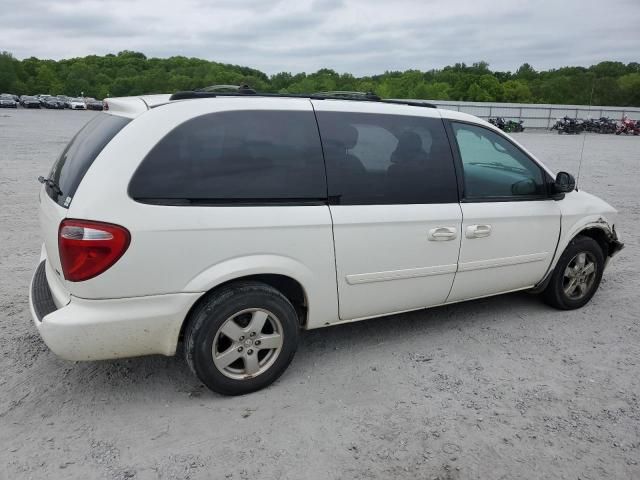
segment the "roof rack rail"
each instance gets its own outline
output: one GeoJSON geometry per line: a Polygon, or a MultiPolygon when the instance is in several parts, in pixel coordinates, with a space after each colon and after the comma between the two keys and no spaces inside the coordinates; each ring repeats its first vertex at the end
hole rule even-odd
{"type": "Polygon", "coordinates": [[[180,91],[172,94],[169,100],[177,100],[201,98],[213,98],[219,96],[255,95],[258,93],[247,85],[243,84],[244,85],[214,85],[205,87],[190,91],[180,91]]]}
{"type": "Polygon", "coordinates": [[[243,94],[254,94],[257,92],[246,84],[240,85],[213,85],[194,90],[197,92],[233,92],[243,94]]]}
{"type": "Polygon", "coordinates": [[[438,108],[433,104],[425,102],[397,99],[383,99],[373,92],[335,91],[318,92],[309,94],[267,93],[258,93],[247,85],[215,85],[191,91],[180,91],[172,94],[169,100],[179,100],[203,98],[209,98],[233,96],[252,96],[267,97],[290,98],[306,98],[316,100],[331,100],[370,101],[391,104],[405,105],[432,108],[438,108]]]}
{"type": "Polygon", "coordinates": [[[325,91],[323,92],[317,92],[312,94],[312,96],[318,96],[326,98],[332,97],[344,99],[364,99],[378,101],[383,99],[371,91],[366,92],[352,91],[325,91]]]}

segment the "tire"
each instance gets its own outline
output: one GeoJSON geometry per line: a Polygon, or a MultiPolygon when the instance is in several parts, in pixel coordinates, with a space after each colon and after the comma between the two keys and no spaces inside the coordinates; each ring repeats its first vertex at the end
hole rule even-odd
{"type": "Polygon", "coordinates": [[[184,351],[187,362],[192,371],[209,389],[224,395],[242,395],[259,390],[273,383],[286,369],[294,357],[298,343],[299,324],[296,310],[287,298],[274,288],[260,282],[247,281],[230,284],[211,294],[191,313],[184,337],[184,351]],[[258,326],[259,330],[252,331],[251,325],[258,326]],[[275,348],[264,348],[267,342],[275,348]]]}
{"type": "Polygon", "coordinates": [[[592,238],[579,235],[571,241],[561,256],[555,268],[550,281],[542,294],[546,303],[558,309],[569,310],[580,308],[590,301],[597,290],[602,278],[605,262],[604,254],[599,244],[592,238]],[[584,267],[593,264],[594,273],[587,275],[584,267]],[[580,266],[580,255],[584,255],[583,270],[584,274],[577,270],[580,266]]]}

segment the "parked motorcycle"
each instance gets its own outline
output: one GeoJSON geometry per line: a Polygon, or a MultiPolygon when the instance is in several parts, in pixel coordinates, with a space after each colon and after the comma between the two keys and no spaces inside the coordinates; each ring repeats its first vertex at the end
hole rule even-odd
{"type": "Polygon", "coordinates": [[[523,122],[522,120],[518,121],[509,120],[506,125],[506,130],[504,131],[511,132],[523,132],[524,130],[523,122]]]}
{"type": "Polygon", "coordinates": [[[584,120],[583,127],[584,131],[589,132],[595,133],[599,133],[600,131],[600,120],[591,118],[584,120]]]}
{"type": "Polygon", "coordinates": [[[615,132],[616,135],[619,135],[623,133],[626,134],[640,135],[640,122],[631,119],[625,115],[622,119],[615,132]]]}
{"type": "Polygon", "coordinates": [[[617,125],[616,121],[607,117],[600,117],[599,122],[599,129],[598,133],[608,134],[615,133],[617,129],[617,125]]]}
{"type": "Polygon", "coordinates": [[[488,122],[495,126],[501,130],[505,130],[506,123],[504,119],[505,118],[499,117],[494,118],[490,118],[489,117],[488,122]]]}
{"type": "Polygon", "coordinates": [[[571,118],[567,116],[563,118],[557,120],[555,124],[550,130],[557,130],[559,134],[565,133],[570,134],[578,134],[582,132],[584,128],[584,123],[582,120],[571,118]]]}
{"type": "Polygon", "coordinates": [[[503,131],[510,133],[511,132],[520,132],[524,131],[523,121],[521,120],[517,122],[512,120],[507,121],[502,117],[498,117],[494,118],[490,118],[488,121],[503,131]]]}

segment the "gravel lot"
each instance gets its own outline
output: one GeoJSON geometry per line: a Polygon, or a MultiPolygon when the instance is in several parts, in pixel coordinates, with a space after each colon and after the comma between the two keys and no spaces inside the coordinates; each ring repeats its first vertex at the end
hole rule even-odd
{"type": "MultiPolygon", "coordinates": [[[[37,215],[37,176],[45,173],[70,137],[95,113],[72,111],[0,111],[0,441],[0,479],[45,478],[83,479],[249,479],[258,478],[369,479],[509,479],[522,478],[611,479],[640,478],[640,309],[638,305],[640,236],[640,138],[587,135],[580,184],[619,208],[618,228],[627,246],[606,272],[599,292],[587,307],[573,312],[556,312],[528,294],[521,293],[303,333],[299,352],[283,378],[266,390],[240,398],[226,398],[210,393],[193,377],[181,358],[154,357],[93,363],[74,363],[57,359],[41,342],[28,312],[28,286],[40,249],[37,215]]],[[[526,132],[515,137],[554,168],[576,172],[583,136],[561,136],[544,132],[526,132]]]]}

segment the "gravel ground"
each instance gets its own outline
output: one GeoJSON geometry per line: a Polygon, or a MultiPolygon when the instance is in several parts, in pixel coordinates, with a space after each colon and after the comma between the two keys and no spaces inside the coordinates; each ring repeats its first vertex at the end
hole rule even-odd
{"type": "MultiPolygon", "coordinates": [[[[37,176],[47,172],[54,159],[76,130],[95,113],[67,111],[19,111],[0,111],[0,461],[0,479],[45,478],[83,479],[251,479],[255,478],[390,479],[640,478],[640,309],[638,305],[640,212],[638,197],[640,138],[587,135],[580,184],[620,209],[619,230],[627,246],[606,272],[600,290],[589,305],[578,311],[558,312],[542,304],[536,297],[521,293],[303,333],[298,354],[286,373],[272,388],[240,398],[223,398],[205,390],[179,358],[154,357],[91,363],[72,363],[56,358],[40,340],[28,312],[28,285],[41,248],[37,222],[37,176]]],[[[576,172],[583,136],[561,136],[544,132],[526,132],[516,137],[553,168],[576,172]]]]}

